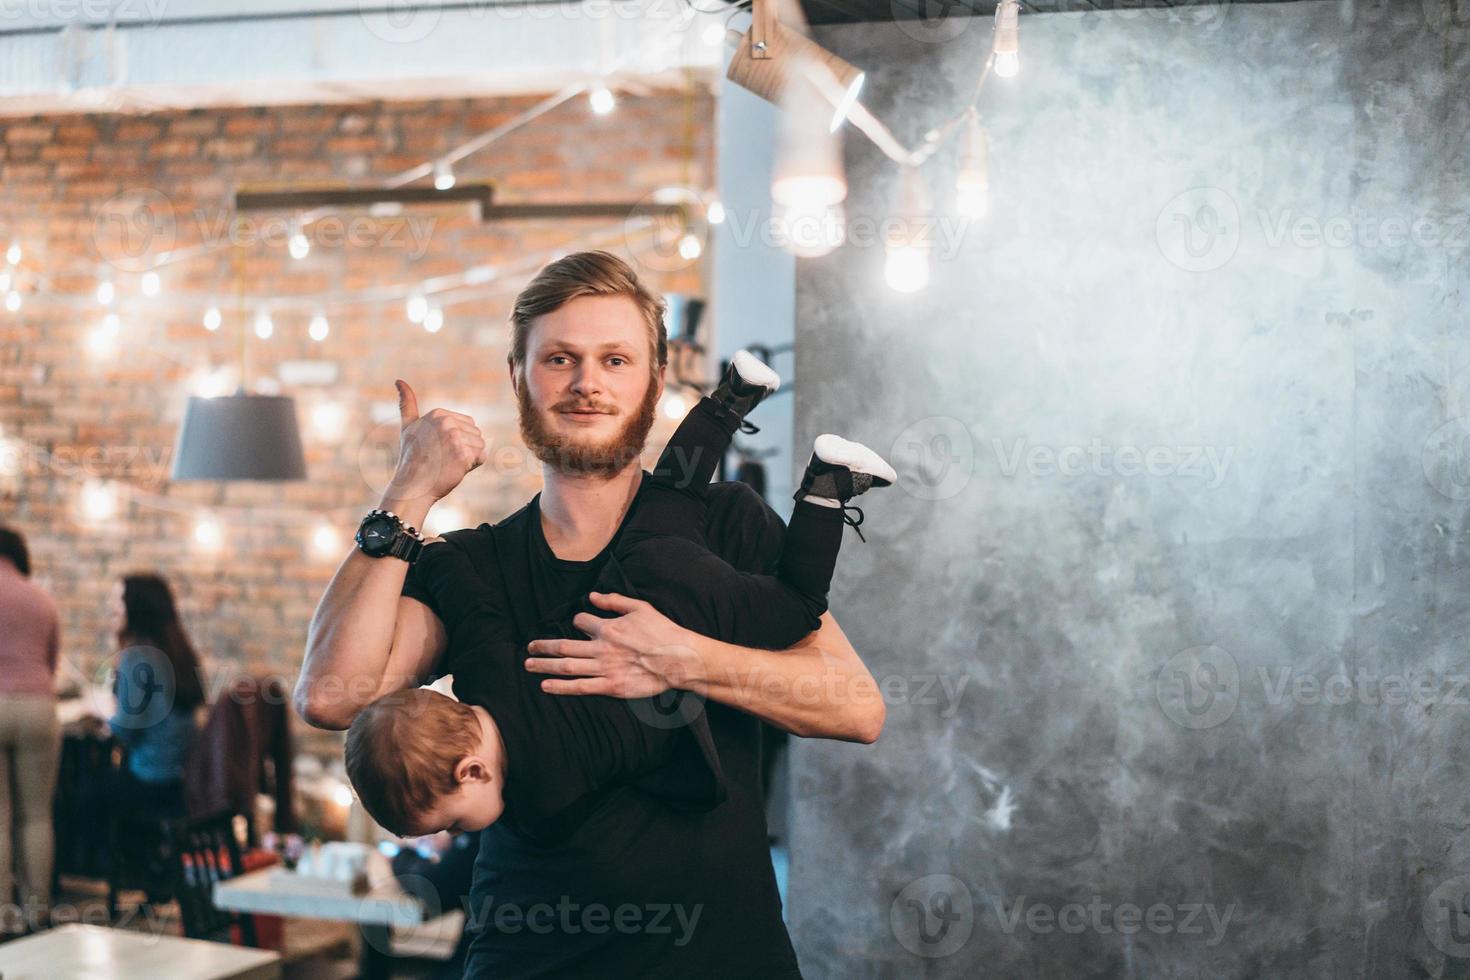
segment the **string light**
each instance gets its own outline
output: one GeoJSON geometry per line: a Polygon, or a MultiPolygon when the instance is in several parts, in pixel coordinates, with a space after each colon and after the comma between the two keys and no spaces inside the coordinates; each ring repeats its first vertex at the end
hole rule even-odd
{"type": "Polygon", "coordinates": [[[718,201],[713,201],[708,206],[706,212],[706,221],[711,225],[718,225],[723,223],[726,217],[726,211],[722,202],[718,201]]]}
{"type": "Polygon", "coordinates": [[[15,313],[21,308],[22,302],[22,295],[17,291],[12,291],[6,294],[5,303],[5,307],[8,312],[15,313]]]}
{"type": "Polygon", "coordinates": [[[922,174],[917,167],[906,168],[903,178],[899,212],[902,216],[904,233],[889,237],[884,277],[889,286],[898,292],[913,293],[925,287],[929,279],[929,245],[920,237],[927,223],[923,220],[928,211],[927,196],[922,174]]]}
{"type": "Polygon", "coordinates": [[[192,387],[195,393],[201,397],[208,398],[222,397],[230,393],[233,387],[232,382],[232,375],[229,368],[223,367],[212,371],[206,371],[199,375],[192,387]]]}
{"type": "Polygon", "coordinates": [[[698,236],[691,232],[686,232],[680,239],[678,243],[678,252],[681,257],[691,261],[699,258],[702,253],[702,244],[698,236]]]}
{"type": "Polygon", "coordinates": [[[96,290],[96,298],[99,304],[106,306],[110,305],[115,299],[115,288],[110,279],[104,278],[99,281],[96,290]]]}
{"type": "Polygon", "coordinates": [[[220,327],[222,323],[222,314],[220,310],[217,306],[211,306],[206,311],[203,317],[203,325],[205,329],[211,332],[217,331],[220,327]]]}
{"type": "Polygon", "coordinates": [[[430,333],[436,333],[442,328],[444,320],[444,315],[442,309],[435,307],[426,311],[422,320],[422,324],[425,330],[430,333]]]}
{"type": "Polygon", "coordinates": [[[428,312],[428,301],[421,293],[414,293],[408,300],[406,306],[406,314],[411,323],[422,324],[428,312]]]}
{"type": "Polygon", "coordinates": [[[680,420],[687,414],[689,407],[687,402],[681,394],[673,390],[666,390],[660,401],[659,410],[664,417],[673,420],[680,420]]]}
{"type": "Polygon", "coordinates": [[[313,550],[318,557],[330,557],[340,554],[342,550],[341,537],[337,529],[328,524],[323,523],[317,525],[313,532],[312,539],[313,550]]]}
{"type": "Polygon", "coordinates": [[[261,339],[266,339],[270,338],[273,332],[274,326],[272,319],[268,311],[262,310],[257,313],[254,323],[254,330],[257,336],[261,339]]]}
{"type": "Polygon", "coordinates": [[[144,273],[140,281],[140,289],[143,294],[148,297],[155,297],[161,292],[161,279],[158,273],[153,271],[149,271],[144,273]]]}
{"type": "Polygon", "coordinates": [[[340,438],[346,429],[347,415],[345,408],[339,402],[324,402],[317,405],[312,411],[312,426],[319,436],[326,440],[334,440],[340,438]]]}
{"type": "Polygon", "coordinates": [[[994,31],[993,62],[994,71],[999,76],[1005,78],[1015,77],[1019,70],[1019,3],[1015,0],[1001,0],[995,11],[994,31]]]}
{"type": "Polygon", "coordinates": [[[293,260],[302,260],[309,255],[311,248],[310,242],[298,221],[294,224],[292,232],[288,241],[288,251],[293,260]]]}
{"type": "Polygon", "coordinates": [[[18,266],[22,258],[22,251],[18,240],[14,240],[9,246],[5,254],[6,261],[11,266],[18,266]]]}
{"type": "Polygon", "coordinates": [[[0,271],[0,292],[6,292],[11,288],[12,282],[12,274],[7,270],[5,271],[0,271]]]}
{"type": "Polygon", "coordinates": [[[317,313],[311,319],[308,332],[312,340],[319,342],[325,340],[329,333],[329,323],[327,317],[321,313],[317,313]]]}
{"type": "Polygon", "coordinates": [[[91,522],[101,522],[113,518],[117,511],[117,498],[115,488],[109,483],[98,480],[88,480],[84,485],[81,492],[81,510],[84,518],[91,522]]]}
{"type": "Polygon", "coordinates": [[[223,530],[219,522],[209,517],[201,517],[196,521],[193,531],[193,538],[196,544],[208,551],[214,551],[219,549],[223,542],[223,530]]]}
{"type": "Polygon", "coordinates": [[[989,210],[988,151],[986,135],[972,107],[966,123],[966,129],[961,146],[956,187],[956,210],[962,216],[970,218],[982,218],[989,210]]]}
{"type": "Polygon", "coordinates": [[[616,99],[611,90],[605,84],[599,84],[592,89],[589,96],[589,102],[593,112],[599,115],[606,115],[613,111],[616,105],[616,99]]]}
{"type": "Polygon", "coordinates": [[[445,191],[455,187],[456,177],[448,162],[440,161],[435,164],[434,173],[434,186],[437,190],[445,191]]]}
{"type": "Polygon", "coordinates": [[[436,505],[427,518],[426,527],[430,534],[441,535],[446,531],[458,530],[465,526],[466,519],[462,510],[457,505],[440,503],[436,505]]]}

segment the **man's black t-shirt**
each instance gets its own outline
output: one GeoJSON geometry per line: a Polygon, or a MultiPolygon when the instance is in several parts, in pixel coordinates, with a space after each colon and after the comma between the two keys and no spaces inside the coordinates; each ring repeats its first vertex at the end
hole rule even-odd
{"type": "MultiPolygon", "coordinates": [[[[542,691],[543,676],[525,669],[526,648],[514,642],[512,620],[505,614],[503,589],[488,586],[469,554],[453,539],[427,545],[414,567],[415,582],[429,590],[448,635],[447,668],[453,676],[453,693],[460,701],[485,707],[496,723],[505,748],[504,812],[499,818],[535,844],[553,844],[577,826],[599,802],[598,791],[621,784],[632,784],[670,802],[707,810],[725,800],[721,769],[699,698],[682,691],[667,699],[624,699],[599,695],[568,697],[542,691]]],[[[626,588],[626,578],[609,565],[609,574],[598,578],[602,591],[626,588]]],[[[586,636],[569,627],[552,632],[553,636],[586,636]]]]}
{"type": "MultiPolygon", "coordinates": [[[[753,978],[784,980],[801,976],[785,926],[769,854],[760,769],[761,724],[756,718],[713,701],[703,706],[726,779],[727,800],[704,813],[676,807],[631,785],[617,786],[600,795],[580,825],[554,844],[536,843],[502,821],[482,831],[467,915],[473,938],[464,976],[486,980],[540,977],[659,978],[753,978]]],[[[470,556],[490,589],[504,596],[509,636],[523,645],[592,587],[613,546],[586,562],[557,559],[542,533],[538,496],[501,523],[444,534],[470,556]]],[[[739,483],[716,483],[708,487],[705,536],[712,551],[741,571],[773,573],[779,560],[784,524],[750,487],[739,483]]],[[[410,571],[402,593],[434,607],[434,597],[410,571]]]]}

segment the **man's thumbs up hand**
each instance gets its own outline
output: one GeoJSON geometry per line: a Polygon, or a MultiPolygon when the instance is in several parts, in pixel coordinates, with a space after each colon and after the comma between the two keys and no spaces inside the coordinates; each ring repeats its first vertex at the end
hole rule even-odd
{"type": "Polygon", "coordinates": [[[406,381],[399,379],[394,382],[398,391],[401,423],[399,460],[388,490],[388,496],[408,499],[429,498],[429,504],[443,498],[459,485],[468,472],[486,462],[486,449],[482,434],[470,416],[440,408],[432,409],[421,418],[415,393],[406,381]]]}

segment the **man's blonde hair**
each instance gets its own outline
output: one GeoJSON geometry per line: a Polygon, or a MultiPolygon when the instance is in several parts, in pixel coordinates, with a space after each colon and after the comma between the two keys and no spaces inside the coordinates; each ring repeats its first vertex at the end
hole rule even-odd
{"type": "Polygon", "coordinates": [[[625,295],[635,302],[649,329],[654,373],[667,364],[668,354],[667,330],[665,324],[666,302],[661,296],[651,291],[639,280],[635,271],[626,261],[607,251],[595,250],[569,254],[543,267],[516,297],[510,317],[512,332],[509,360],[513,370],[520,375],[525,363],[528,337],[533,321],[538,317],[556,310],[575,298],[592,295],[625,295]]]}
{"type": "Polygon", "coordinates": [[[347,775],[365,809],[384,829],[401,836],[409,836],[417,818],[423,814],[440,798],[453,794],[459,786],[454,771],[460,760],[476,752],[481,742],[479,720],[471,707],[435,691],[423,688],[411,688],[383,696],[359,711],[346,733],[345,760],[347,775]]]}

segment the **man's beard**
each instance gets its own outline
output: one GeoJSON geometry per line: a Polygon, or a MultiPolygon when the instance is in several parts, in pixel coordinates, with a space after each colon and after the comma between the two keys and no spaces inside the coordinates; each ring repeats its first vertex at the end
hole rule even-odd
{"type": "MultiPolygon", "coordinates": [[[[642,452],[655,419],[659,387],[651,377],[647,392],[641,404],[613,437],[604,443],[592,444],[552,430],[531,402],[527,384],[517,385],[520,433],[526,445],[542,463],[565,475],[598,475],[611,476],[621,471],[642,452]]],[[[553,413],[587,406],[587,402],[574,396],[552,406],[553,413]]],[[[611,408],[606,402],[591,405],[597,409],[611,408]]]]}

